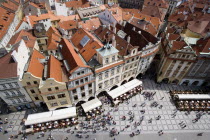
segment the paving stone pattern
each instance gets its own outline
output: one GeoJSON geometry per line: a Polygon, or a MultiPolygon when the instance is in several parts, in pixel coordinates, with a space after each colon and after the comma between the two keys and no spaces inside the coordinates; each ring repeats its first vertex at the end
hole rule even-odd
{"type": "MultiPolygon", "coordinates": [[[[178,111],[176,117],[172,118],[171,114],[174,112],[175,107],[170,101],[170,96],[168,92],[170,90],[185,90],[189,89],[191,90],[199,88],[195,87],[179,86],[166,84],[158,85],[154,83],[154,81],[147,79],[143,79],[143,85],[144,91],[152,92],[156,92],[155,97],[154,95],[154,100],[150,101],[144,99],[143,95],[139,94],[130,99],[130,103],[128,104],[124,103],[119,105],[119,110],[116,112],[110,112],[117,124],[115,125],[108,126],[109,130],[114,127],[118,130],[122,130],[127,124],[132,126],[128,128],[122,133],[127,134],[132,132],[138,129],[142,129],[142,133],[156,133],[160,130],[171,132],[197,131],[210,131],[210,115],[207,113],[201,117],[199,121],[195,123],[192,123],[192,119],[196,118],[196,112],[192,112],[188,115],[185,115],[185,112],[178,111]],[[136,121],[140,121],[139,120],[141,116],[144,116],[144,120],[141,125],[136,128],[134,128],[132,124],[136,121]],[[134,121],[131,124],[128,120],[128,111],[132,111],[135,115],[134,121]],[[157,101],[159,105],[163,105],[162,110],[157,107],[150,107],[150,104],[155,101],[157,101]],[[183,130],[178,124],[182,121],[187,125],[183,130]],[[122,115],[127,117],[125,121],[121,120],[122,115]],[[143,102],[147,103],[145,107],[140,106],[143,102]],[[141,114],[140,110],[145,109],[145,114],[141,114]],[[154,120],[159,115],[161,116],[160,120],[154,120]],[[149,123],[148,120],[152,118],[152,123],[149,123]],[[137,104],[137,107],[131,107],[135,104],[137,104]],[[161,100],[162,96],[164,98],[161,100]]],[[[6,129],[10,132],[16,132],[22,129],[22,126],[19,125],[21,120],[24,116],[24,112],[18,112],[10,114],[9,119],[9,123],[13,127],[6,129]]],[[[60,129],[54,129],[53,132],[58,133],[66,132],[67,128],[60,129]]],[[[114,108],[107,105],[102,106],[107,112],[114,108]]],[[[85,121],[85,118],[79,118],[79,121],[85,121]]],[[[109,133],[102,130],[98,132],[105,133],[109,133]]]]}

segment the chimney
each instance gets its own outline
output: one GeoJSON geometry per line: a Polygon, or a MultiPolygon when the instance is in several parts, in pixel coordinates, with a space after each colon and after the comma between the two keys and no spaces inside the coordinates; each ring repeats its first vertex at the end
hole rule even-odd
{"type": "Polygon", "coordinates": [[[131,39],[129,35],[127,38],[127,41],[130,45],[130,39],[131,39]]]}
{"type": "Polygon", "coordinates": [[[106,25],[102,25],[102,26],[103,31],[106,27],[106,25]]]}
{"type": "Polygon", "coordinates": [[[123,21],[123,25],[125,28],[126,22],[126,21],[123,21]]]}
{"type": "Polygon", "coordinates": [[[141,34],[141,31],[138,31],[139,34],[141,34]]]}
{"type": "Polygon", "coordinates": [[[132,30],[135,31],[135,27],[133,27],[132,30]]]}
{"type": "Polygon", "coordinates": [[[110,25],[109,23],[108,25],[108,29],[111,30],[110,25]]]}
{"type": "Polygon", "coordinates": [[[112,41],[112,46],[115,47],[116,47],[116,40],[114,35],[113,34],[112,41]]]}
{"type": "Polygon", "coordinates": [[[113,27],[113,31],[116,35],[116,27],[113,27]]]}

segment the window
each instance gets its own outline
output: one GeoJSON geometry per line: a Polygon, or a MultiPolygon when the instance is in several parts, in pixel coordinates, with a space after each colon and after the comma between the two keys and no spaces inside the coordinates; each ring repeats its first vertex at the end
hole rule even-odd
{"type": "Polygon", "coordinates": [[[48,88],[48,91],[52,91],[52,89],[50,88],[48,88]]]}
{"type": "Polygon", "coordinates": [[[105,77],[106,79],[109,75],[108,72],[109,71],[105,72],[105,77]]]}
{"type": "Polygon", "coordinates": [[[31,85],[31,83],[29,82],[27,82],[27,85],[31,85]]]}
{"type": "Polygon", "coordinates": [[[3,86],[2,84],[3,88],[7,88],[4,84],[3,86]]]}
{"type": "Polygon", "coordinates": [[[74,100],[78,100],[78,96],[76,94],[74,97],[74,100]]]}
{"type": "Polygon", "coordinates": [[[99,84],[98,85],[99,89],[102,89],[102,83],[101,83],[99,84]]]}
{"type": "Polygon", "coordinates": [[[115,60],[115,56],[112,56],[112,62],[116,61],[115,60]]]}
{"type": "Polygon", "coordinates": [[[120,71],[120,66],[118,66],[117,69],[117,73],[121,72],[120,71]]]}
{"type": "Polygon", "coordinates": [[[91,88],[92,87],[92,83],[88,84],[88,87],[91,88]]]}
{"type": "Polygon", "coordinates": [[[76,93],[77,92],[75,88],[74,90],[71,91],[74,93],[76,93]]]}
{"type": "Polygon", "coordinates": [[[34,84],[38,84],[37,81],[34,81],[34,84]]]}
{"type": "Polygon", "coordinates": [[[132,58],[132,61],[134,61],[134,58],[132,58]]]}
{"type": "Polygon", "coordinates": [[[116,82],[120,81],[119,80],[119,76],[118,76],[115,78],[116,82]]]}
{"type": "Polygon", "coordinates": [[[128,66],[125,66],[125,70],[128,70],[128,66]]]}
{"type": "Polygon", "coordinates": [[[57,98],[62,98],[66,97],[65,94],[56,95],[59,97],[57,98]]]}
{"type": "Polygon", "coordinates": [[[23,102],[27,102],[28,101],[24,98],[22,98],[23,102]]]}
{"type": "Polygon", "coordinates": [[[67,100],[63,100],[65,101],[60,101],[60,104],[63,105],[68,104],[67,100]]]}
{"type": "Polygon", "coordinates": [[[84,74],[84,71],[81,71],[81,74],[84,74]]]}
{"type": "Polygon", "coordinates": [[[9,87],[12,88],[13,87],[11,83],[8,83],[9,87]]]}
{"type": "Polygon", "coordinates": [[[106,64],[109,63],[109,58],[106,58],[105,64],[106,62],[106,64]]]}
{"type": "Polygon", "coordinates": [[[79,85],[79,81],[76,81],[75,84],[78,85],[79,85]]]}
{"type": "Polygon", "coordinates": [[[59,106],[58,105],[58,103],[57,102],[53,102],[52,104],[51,102],[51,107],[59,106]]]}
{"type": "Polygon", "coordinates": [[[5,96],[10,96],[8,92],[6,91],[4,92],[5,96]]]}
{"type": "Polygon", "coordinates": [[[15,104],[16,104],[15,100],[14,99],[10,99],[14,105],[15,104]]]}
{"type": "Polygon", "coordinates": [[[88,82],[88,78],[86,76],[85,81],[86,82],[88,82]]]}
{"type": "Polygon", "coordinates": [[[47,96],[47,99],[50,100],[54,100],[55,98],[55,96],[47,96]]]}
{"type": "Polygon", "coordinates": [[[89,94],[92,94],[92,89],[90,89],[89,92],[89,94]]]}
{"type": "Polygon", "coordinates": [[[84,81],[82,78],[80,81],[83,85],[84,81]]]}
{"type": "Polygon", "coordinates": [[[113,78],[111,79],[110,80],[110,84],[113,84],[114,78],[113,78]]]}
{"type": "Polygon", "coordinates": [[[84,92],[80,94],[83,96],[81,97],[85,97],[85,92],[84,92]]]}
{"type": "Polygon", "coordinates": [[[55,90],[59,90],[59,87],[55,87],[55,90]]]}
{"type": "Polygon", "coordinates": [[[111,71],[111,75],[114,75],[114,67],[111,71]]]}
{"type": "Polygon", "coordinates": [[[100,73],[99,76],[99,80],[102,80],[102,73],[100,73]]]}
{"type": "Polygon", "coordinates": [[[16,82],[14,82],[15,86],[18,87],[19,87],[18,83],[16,82]]]}
{"type": "Polygon", "coordinates": [[[37,40],[38,43],[41,43],[41,40],[37,40]]]}
{"type": "Polygon", "coordinates": [[[104,82],[106,88],[108,85],[108,80],[104,82]]]}
{"type": "Polygon", "coordinates": [[[129,63],[129,60],[127,60],[127,63],[129,63]]]}
{"type": "Polygon", "coordinates": [[[84,86],[83,86],[79,88],[82,90],[80,91],[84,91],[84,86]]]}
{"type": "Polygon", "coordinates": [[[13,94],[11,95],[16,95],[14,91],[9,91],[13,94]]]}
{"type": "Polygon", "coordinates": [[[34,100],[39,100],[39,98],[37,97],[33,97],[36,99],[34,100]]]}
{"type": "Polygon", "coordinates": [[[35,92],[32,88],[30,91],[31,93],[35,93],[35,92]]]}
{"type": "Polygon", "coordinates": [[[21,101],[18,97],[17,99],[18,103],[21,103],[21,101]]]}

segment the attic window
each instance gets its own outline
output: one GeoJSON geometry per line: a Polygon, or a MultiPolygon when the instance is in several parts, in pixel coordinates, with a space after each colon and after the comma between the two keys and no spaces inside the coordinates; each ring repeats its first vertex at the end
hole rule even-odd
{"type": "Polygon", "coordinates": [[[27,36],[22,36],[22,39],[25,40],[29,40],[29,37],[27,36]]]}

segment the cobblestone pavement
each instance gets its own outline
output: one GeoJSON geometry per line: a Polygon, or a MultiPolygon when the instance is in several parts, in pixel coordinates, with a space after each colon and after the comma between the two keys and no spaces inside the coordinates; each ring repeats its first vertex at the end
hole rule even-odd
{"type": "MultiPolygon", "coordinates": [[[[124,131],[119,133],[121,134],[117,137],[122,137],[123,134],[127,136],[132,132],[136,131],[137,129],[141,129],[141,137],[143,134],[147,138],[147,134],[151,134],[151,137],[156,136],[159,130],[163,130],[165,135],[163,136],[164,138],[166,134],[166,139],[175,139],[172,135],[167,137],[167,134],[171,134],[173,133],[187,135],[188,133],[192,136],[200,132],[203,132],[209,134],[210,130],[210,115],[206,112],[197,123],[192,123],[192,119],[196,118],[196,112],[192,112],[188,115],[183,112],[178,111],[173,119],[171,115],[174,111],[175,107],[170,101],[170,96],[168,92],[170,90],[185,90],[189,89],[191,90],[198,89],[198,87],[191,87],[175,85],[164,84],[158,85],[154,83],[154,81],[147,79],[143,79],[143,85],[144,91],[152,92],[156,92],[155,97],[154,95],[154,100],[150,101],[144,99],[143,95],[139,94],[131,98],[129,104],[124,103],[119,105],[119,110],[115,112],[111,111],[110,113],[117,124],[108,126],[109,130],[115,128],[119,131],[123,129],[127,125],[132,125],[124,131]],[[128,111],[132,111],[135,115],[134,121],[131,124],[127,118],[124,122],[121,118],[123,116],[128,116],[128,111]],[[140,126],[134,128],[132,124],[136,121],[139,121],[141,116],[144,116],[144,119],[140,126]],[[160,105],[158,106],[163,105],[162,109],[155,107],[150,107],[151,103],[155,101],[160,105]],[[186,125],[186,126],[183,130],[179,124],[182,120],[186,125]],[[145,107],[140,106],[143,102],[147,103],[145,107]],[[145,113],[143,114],[139,111],[145,108],[145,113]],[[160,120],[154,119],[159,115],[161,116],[160,120]],[[150,123],[147,121],[152,118],[152,122],[150,123]],[[137,107],[133,107],[136,103],[137,107]]],[[[6,127],[9,132],[16,133],[23,128],[19,125],[21,120],[24,117],[25,113],[26,112],[19,112],[13,113],[9,115],[9,122],[6,127]],[[12,125],[12,128],[7,126],[12,125]]],[[[73,139],[78,139],[74,135],[70,135],[66,133],[67,127],[62,129],[56,129],[51,132],[55,137],[56,140],[60,140],[64,139],[64,136],[67,135],[73,139]]],[[[96,135],[89,131],[86,135],[89,134],[92,139],[92,136],[97,137],[99,133],[102,137],[98,139],[109,139],[109,131],[105,131],[99,130],[96,135]]],[[[114,108],[109,105],[102,105],[106,112],[114,108]]],[[[36,139],[38,134],[30,136],[30,139],[36,139]]],[[[79,121],[85,122],[85,118],[79,118],[79,121]]],[[[202,137],[202,139],[206,139],[206,137],[202,137]]]]}

